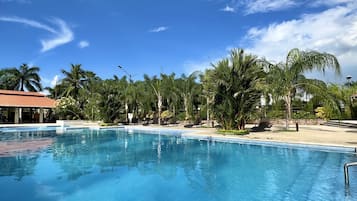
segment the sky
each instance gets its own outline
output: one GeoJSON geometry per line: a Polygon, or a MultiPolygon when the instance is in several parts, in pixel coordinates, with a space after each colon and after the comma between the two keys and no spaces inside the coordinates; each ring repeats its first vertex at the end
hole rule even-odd
{"type": "Polygon", "coordinates": [[[187,74],[208,68],[214,63],[227,56],[232,48],[242,48],[247,52],[274,62],[282,62],[291,48],[332,53],[338,58],[342,69],[342,76],[338,77],[328,70],[324,75],[314,72],[307,75],[330,82],[345,82],[347,74],[351,76],[354,81],[357,77],[357,1],[351,0],[157,0],[0,0],[0,67],[18,67],[23,63],[40,67],[40,75],[44,86],[53,86],[63,77],[61,69],[69,71],[71,64],[81,64],[83,69],[93,71],[103,79],[131,74],[134,80],[142,80],[145,73],[151,76],[163,73],[174,73],[179,76],[183,73],[187,74]],[[116,66],[121,65],[125,71],[116,66]]]}

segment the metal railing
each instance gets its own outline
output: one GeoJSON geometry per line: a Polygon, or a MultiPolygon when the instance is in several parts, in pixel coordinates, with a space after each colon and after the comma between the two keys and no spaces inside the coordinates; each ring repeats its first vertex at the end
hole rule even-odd
{"type": "Polygon", "coordinates": [[[357,166],[357,162],[353,162],[349,163],[345,163],[344,165],[344,169],[345,185],[348,186],[349,186],[349,173],[348,168],[351,166],[357,166]]]}

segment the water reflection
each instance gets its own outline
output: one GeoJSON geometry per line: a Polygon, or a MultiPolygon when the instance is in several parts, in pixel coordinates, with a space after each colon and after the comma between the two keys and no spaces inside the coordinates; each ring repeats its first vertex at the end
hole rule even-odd
{"type": "MultiPolygon", "coordinates": [[[[192,196],[197,195],[197,199],[212,200],[237,200],[237,194],[243,200],[285,200],[294,200],[288,199],[298,195],[303,200],[321,200],[320,195],[328,196],[336,200],[344,195],[342,168],[344,162],[357,159],[356,156],[336,153],[321,152],[284,148],[266,147],[251,145],[223,143],[201,140],[190,140],[175,136],[159,135],[150,135],[142,133],[131,134],[121,130],[108,130],[103,131],[87,130],[81,132],[75,131],[58,136],[48,151],[49,158],[45,164],[40,153],[37,155],[0,158],[0,176],[14,176],[20,180],[25,176],[34,176],[34,169],[39,168],[46,169],[49,164],[59,169],[50,179],[45,178],[51,188],[71,194],[76,194],[76,186],[93,186],[93,188],[102,183],[111,183],[100,188],[109,188],[115,184],[117,192],[130,187],[132,191],[142,192],[149,188],[146,182],[150,182],[153,186],[157,185],[170,186],[176,190],[176,196],[186,192],[192,196]],[[339,188],[342,192],[336,192],[339,188]]],[[[351,171],[351,177],[357,177],[357,171],[351,171]]],[[[356,192],[352,191],[351,196],[355,196],[356,192]]],[[[357,187],[357,183],[351,184],[357,187]]]]}
{"type": "Polygon", "coordinates": [[[37,161],[38,155],[32,155],[28,156],[24,155],[15,155],[17,156],[8,157],[4,157],[0,158],[0,176],[14,176],[16,180],[20,181],[24,176],[31,175],[33,174],[37,161]]]}

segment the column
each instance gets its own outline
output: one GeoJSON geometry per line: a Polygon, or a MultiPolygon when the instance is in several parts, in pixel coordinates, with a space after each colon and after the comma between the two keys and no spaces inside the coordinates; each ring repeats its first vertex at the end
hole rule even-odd
{"type": "Polygon", "coordinates": [[[23,123],[22,114],[22,108],[18,108],[19,112],[19,123],[23,123]]]}
{"type": "Polygon", "coordinates": [[[17,124],[19,123],[19,111],[20,113],[19,108],[15,108],[15,114],[14,123],[17,124]]]}
{"type": "Polygon", "coordinates": [[[43,123],[43,115],[44,111],[43,113],[43,108],[40,108],[40,114],[39,119],[39,123],[43,123]]]}

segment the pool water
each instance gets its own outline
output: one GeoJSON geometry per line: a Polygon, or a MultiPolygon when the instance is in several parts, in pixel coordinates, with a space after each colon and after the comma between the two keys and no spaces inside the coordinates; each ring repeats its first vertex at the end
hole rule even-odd
{"type": "Polygon", "coordinates": [[[115,130],[95,130],[69,131],[62,135],[56,136],[52,145],[47,148],[35,151],[0,157],[0,201],[40,200],[47,201],[53,200],[80,201],[110,201],[114,200],[127,201],[165,201],[169,200],[180,201],[240,201],[269,200],[278,201],[282,200],[291,201],[309,200],[314,201],[342,201],[357,200],[357,168],[350,168],[350,188],[345,188],[344,183],[343,166],[345,162],[357,161],[357,157],[353,154],[279,147],[244,144],[228,143],[182,138],[176,134],[151,134],[139,131],[129,132],[123,129],[115,130]]]}

